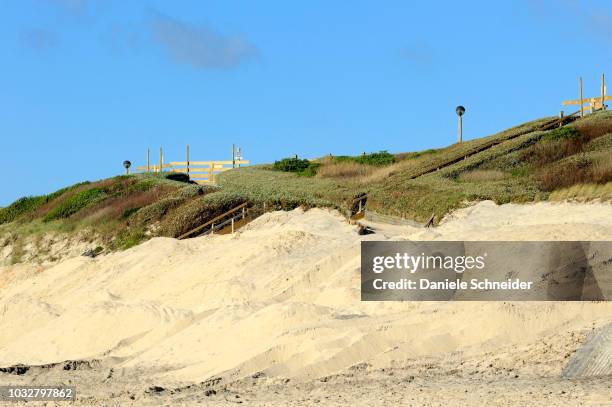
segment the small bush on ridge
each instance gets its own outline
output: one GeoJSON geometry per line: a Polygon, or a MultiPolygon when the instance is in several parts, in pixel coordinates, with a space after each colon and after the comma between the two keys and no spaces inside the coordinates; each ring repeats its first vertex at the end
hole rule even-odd
{"type": "Polygon", "coordinates": [[[293,172],[301,172],[310,166],[310,161],[306,159],[290,158],[284,158],[279,161],[275,161],[274,166],[273,164],[273,169],[278,171],[293,172]]]}
{"type": "Polygon", "coordinates": [[[312,176],[316,175],[317,171],[321,164],[312,162],[307,159],[300,159],[295,157],[293,158],[285,158],[279,161],[275,162],[272,168],[274,170],[288,172],[293,172],[299,175],[304,176],[312,176]]]}

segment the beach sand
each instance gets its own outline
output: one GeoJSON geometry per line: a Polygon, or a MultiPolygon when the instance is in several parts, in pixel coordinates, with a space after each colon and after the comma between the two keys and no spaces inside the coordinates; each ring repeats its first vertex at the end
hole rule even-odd
{"type": "Polygon", "coordinates": [[[28,264],[0,267],[0,368],[21,364],[28,367],[24,374],[0,373],[0,384],[75,384],[82,405],[227,405],[239,402],[249,405],[374,405],[400,403],[407,405],[518,405],[612,405],[612,376],[564,378],[560,375],[572,356],[593,333],[612,322],[612,304],[597,302],[360,302],[360,240],[610,240],[612,236],[612,204],[544,203],[498,206],[491,202],[483,202],[452,213],[434,229],[370,223],[376,234],[362,236],[336,212],[319,209],[267,213],[233,235],[207,236],[182,241],[158,237],[124,252],[93,258],[75,257],[48,268],[28,264]]]}

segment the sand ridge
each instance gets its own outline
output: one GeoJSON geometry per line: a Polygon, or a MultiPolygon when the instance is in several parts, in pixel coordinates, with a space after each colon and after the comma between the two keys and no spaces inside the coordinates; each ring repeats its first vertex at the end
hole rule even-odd
{"type": "MultiPolygon", "coordinates": [[[[72,360],[114,360],[114,369],[139,370],[152,384],[181,385],[200,382],[217,376],[232,381],[260,375],[270,378],[305,381],[345,372],[362,364],[378,370],[409,360],[455,354],[476,355],[502,348],[528,346],[545,336],[583,330],[612,321],[612,307],[607,303],[518,303],[490,302],[442,303],[362,303],[359,299],[359,249],[361,239],[529,240],[608,239],[612,236],[612,206],[608,204],[542,204],[498,206],[489,201],[455,212],[433,230],[372,224],[377,234],[362,236],[336,212],[319,209],[267,213],[233,235],[207,236],[183,241],[158,237],[129,250],[95,258],[77,257],[0,286],[0,367],[17,364],[36,365],[72,360]]],[[[15,271],[6,267],[0,270],[0,278],[15,271]]]]}

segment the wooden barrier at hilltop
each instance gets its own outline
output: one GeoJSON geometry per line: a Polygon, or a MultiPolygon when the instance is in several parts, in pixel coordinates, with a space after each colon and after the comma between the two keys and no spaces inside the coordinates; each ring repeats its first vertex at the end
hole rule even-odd
{"type": "Polygon", "coordinates": [[[214,184],[216,175],[228,170],[244,165],[248,165],[250,161],[242,159],[240,148],[236,151],[234,145],[232,145],[232,160],[210,161],[190,161],[189,156],[189,147],[187,144],[186,149],[186,161],[172,161],[164,164],[163,150],[160,147],[160,153],[159,164],[151,164],[150,159],[149,149],[147,149],[147,165],[135,167],[138,171],[145,172],[159,173],[165,171],[173,173],[183,173],[188,175],[190,179],[199,184],[214,184]]]}

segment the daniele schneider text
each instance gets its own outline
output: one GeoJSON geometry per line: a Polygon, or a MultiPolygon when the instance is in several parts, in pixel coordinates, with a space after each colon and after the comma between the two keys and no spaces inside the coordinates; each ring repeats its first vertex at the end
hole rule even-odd
{"type": "Polygon", "coordinates": [[[456,277],[467,271],[485,269],[487,253],[480,256],[455,256],[427,255],[423,252],[419,255],[413,255],[406,253],[397,253],[392,256],[375,256],[372,260],[372,273],[379,274],[391,271],[401,271],[413,274],[419,271],[446,271],[454,272],[456,276],[449,278],[436,279],[424,278],[401,278],[392,282],[382,278],[377,278],[372,281],[372,287],[376,290],[531,290],[533,281],[522,281],[518,278],[499,281],[493,281],[486,278],[471,278],[468,282],[456,277]]]}

